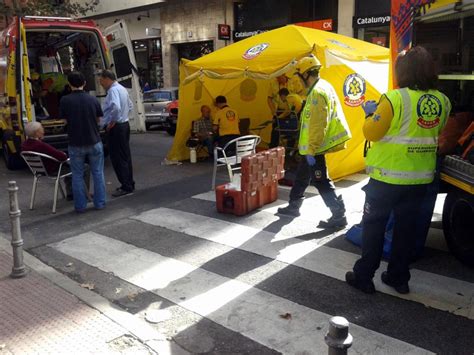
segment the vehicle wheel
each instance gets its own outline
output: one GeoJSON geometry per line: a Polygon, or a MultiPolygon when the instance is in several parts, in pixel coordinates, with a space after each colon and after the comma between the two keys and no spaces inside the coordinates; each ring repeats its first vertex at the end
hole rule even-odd
{"type": "Polygon", "coordinates": [[[166,129],[167,133],[172,136],[174,136],[176,133],[176,127],[170,127],[166,129]]]}
{"type": "Polygon", "coordinates": [[[7,144],[8,143],[4,142],[2,144],[2,153],[6,165],[9,170],[15,170],[20,169],[24,167],[24,162],[20,155],[18,153],[14,154],[11,154],[7,144]]]}
{"type": "Polygon", "coordinates": [[[147,132],[151,127],[151,124],[149,123],[145,123],[146,129],[147,132]]]}
{"type": "Polygon", "coordinates": [[[474,196],[460,189],[456,189],[449,192],[446,198],[443,209],[443,228],[446,241],[451,252],[462,262],[470,266],[474,266],[474,237],[472,233],[474,229],[474,196]]]}

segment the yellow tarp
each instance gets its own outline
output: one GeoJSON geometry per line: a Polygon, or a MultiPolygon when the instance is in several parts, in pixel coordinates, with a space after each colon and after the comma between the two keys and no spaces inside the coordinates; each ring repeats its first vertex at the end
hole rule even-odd
{"type": "Polygon", "coordinates": [[[271,80],[284,72],[291,70],[299,59],[311,53],[315,54],[322,62],[321,77],[329,81],[334,87],[340,99],[353,136],[348,145],[348,149],[337,153],[327,155],[328,165],[331,177],[335,179],[363,170],[364,166],[363,153],[364,139],[361,130],[364,120],[364,114],[360,104],[365,100],[378,100],[381,93],[387,91],[389,50],[383,47],[329,32],[291,25],[252,37],[223,48],[196,60],[183,62],[180,67],[179,108],[178,126],[173,145],[168,155],[169,160],[182,160],[189,159],[189,149],[184,145],[190,134],[192,121],[199,118],[201,105],[211,105],[217,95],[226,95],[229,106],[237,110],[241,118],[250,118],[251,133],[261,135],[263,142],[268,143],[270,139],[271,125],[259,131],[259,125],[272,119],[267,103],[268,92],[271,80]]]}

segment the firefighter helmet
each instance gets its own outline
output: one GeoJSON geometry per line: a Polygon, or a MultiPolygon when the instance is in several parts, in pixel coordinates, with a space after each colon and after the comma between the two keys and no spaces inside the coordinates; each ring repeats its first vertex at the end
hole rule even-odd
{"type": "Polygon", "coordinates": [[[312,54],[311,55],[303,58],[299,60],[299,61],[296,68],[298,73],[303,74],[308,71],[313,69],[315,70],[319,70],[321,66],[321,64],[317,57],[312,54]]]}

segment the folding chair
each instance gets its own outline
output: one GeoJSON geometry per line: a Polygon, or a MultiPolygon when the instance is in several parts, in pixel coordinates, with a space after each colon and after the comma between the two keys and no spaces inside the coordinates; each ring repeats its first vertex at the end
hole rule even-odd
{"type": "Polygon", "coordinates": [[[62,162],[46,154],[30,151],[25,151],[20,153],[23,158],[28,166],[34,177],[31,197],[30,204],[30,210],[32,210],[34,206],[37,184],[41,177],[45,177],[55,181],[52,213],[56,213],[57,197],[59,188],[64,199],[66,197],[65,193],[61,184],[60,180],[72,175],[71,171],[62,175],[62,168],[64,163],[69,162],[69,160],[62,162]],[[43,163],[43,159],[47,159],[51,160],[55,162],[59,165],[57,174],[55,176],[49,175],[43,163]]]}
{"type": "Polygon", "coordinates": [[[212,190],[215,190],[215,185],[217,170],[218,166],[226,166],[228,171],[230,181],[232,181],[233,175],[235,170],[240,170],[240,165],[242,157],[256,153],[256,148],[262,139],[258,136],[254,135],[246,135],[232,140],[223,147],[214,147],[214,163],[212,183],[212,190]],[[236,155],[227,156],[227,154],[231,151],[236,155]],[[222,157],[218,157],[220,152],[222,157]]]}

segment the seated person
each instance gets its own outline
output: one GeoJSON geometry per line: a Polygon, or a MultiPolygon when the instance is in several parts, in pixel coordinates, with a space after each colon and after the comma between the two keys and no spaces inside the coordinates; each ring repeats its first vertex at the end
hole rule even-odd
{"type": "Polygon", "coordinates": [[[236,111],[227,105],[227,101],[225,96],[217,96],[215,100],[215,104],[218,110],[214,117],[213,126],[214,132],[218,132],[219,135],[218,142],[219,147],[223,147],[230,141],[240,136],[239,121],[239,117],[236,111]]]}
{"type": "Polygon", "coordinates": [[[201,117],[193,122],[191,137],[193,138],[197,138],[201,144],[205,145],[208,151],[209,155],[212,159],[214,150],[214,140],[215,140],[211,118],[211,110],[209,106],[203,105],[201,108],[201,117]]]}
{"type": "MultiPolygon", "coordinates": [[[[37,122],[29,122],[25,127],[25,134],[27,138],[22,144],[21,149],[23,151],[30,151],[48,155],[56,159],[60,162],[64,162],[68,159],[67,155],[63,152],[42,141],[44,137],[44,129],[41,123],[37,122]]],[[[50,176],[54,176],[58,173],[59,163],[53,161],[49,159],[43,159],[43,163],[46,170],[50,176]]],[[[73,200],[72,189],[72,180],[71,175],[65,178],[66,191],[67,195],[67,200],[73,200]]],[[[87,167],[84,174],[85,176],[86,186],[89,186],[89,170],[87,167]]],[[[64,174],[70,172],[70,168],[68,164],[64,164],[61,173],[64,174]]]]}

